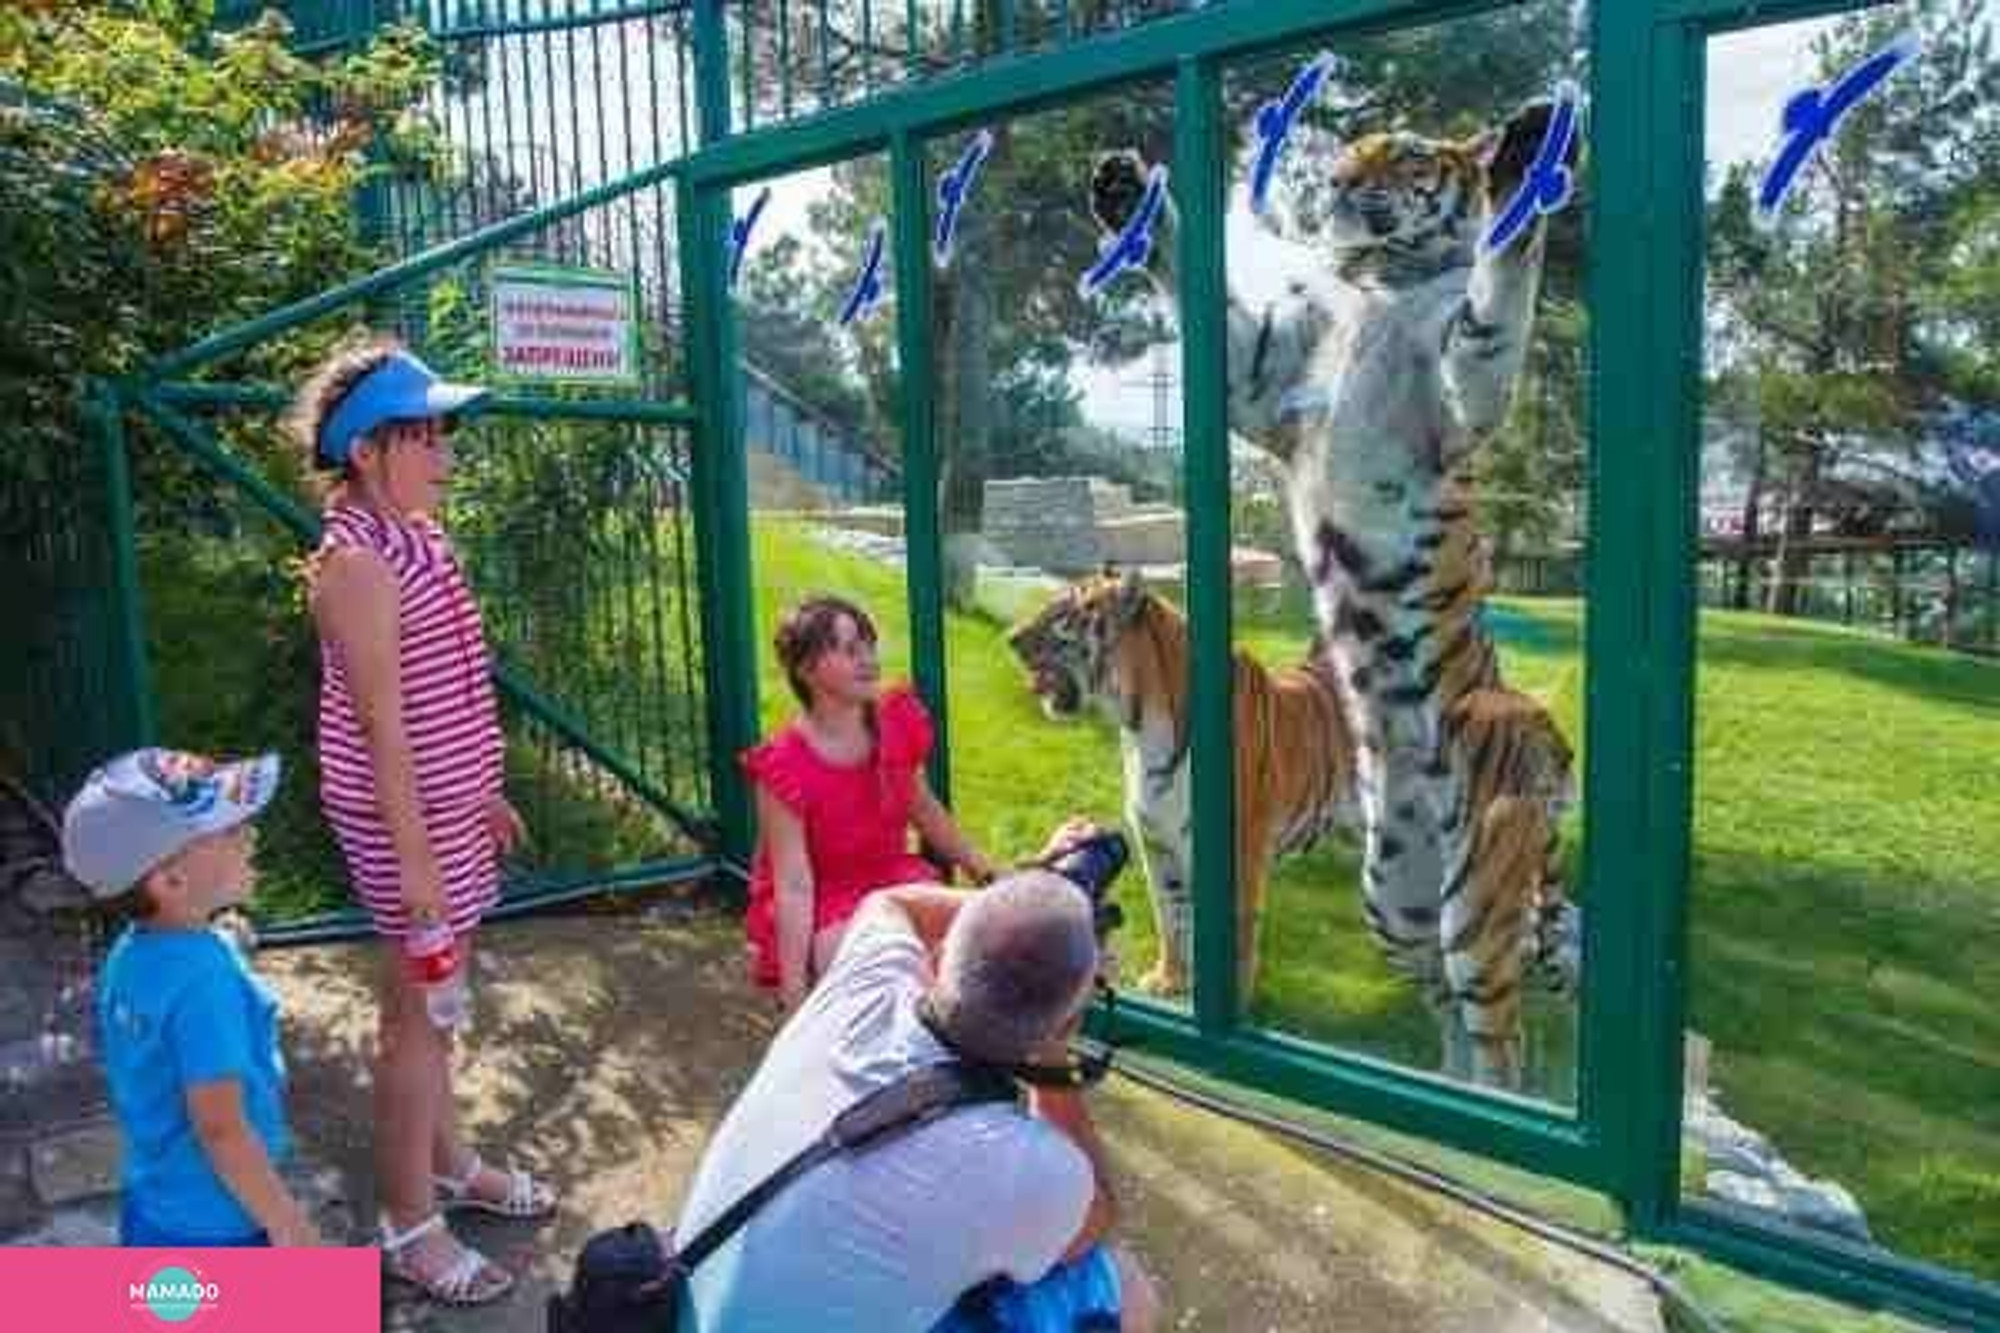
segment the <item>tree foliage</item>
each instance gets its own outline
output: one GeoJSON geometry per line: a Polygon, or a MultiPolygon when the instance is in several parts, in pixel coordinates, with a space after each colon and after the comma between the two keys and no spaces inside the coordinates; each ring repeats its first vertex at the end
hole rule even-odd
{"type": "MultiPolygon", "coordinates": [[[[360,51],[312,64],[288,51],[289,25],[275,10],[231,35],[209,33],[210,6],[197,0],[150,0],[144,4],[34,4],[9,10],[0,27],[0,298],[10,317],[0,328],[0,419],[22,437],[0,463],[15,480],[33,481],[34,459],[77,446],[79,395],[87,377],[120,377],[204,334],[323,289],[365,269],[373,258],[355,224],[354,192],[369,172],[421,148],[420,122],[412,112],[436,71],[426,38],[413,29],[388,29],[360,51]]],[[[282,379],[330,334],[266,345],[239,369],[282,379]]]]}
{"type": "Polygon", "coordinates": [[[1754,218],[1755,175],[1745,163],[1729,169],[1709,206],[1710,397],[1750,424],[1732,433],[1730,453],[1745,493],[1742,526],[1749,543],[1773,537],[1781,544],[1778,577],[1770,583],[1769,609],[1794,612],[1806,569],[1803,545],[1816,531],[1868,535],[1893,527],[1958,537],[1969,512],[1941,466],[1941,420],[2000,403],[2000,116],[2000,72],[1990,8],[1981,0],[1938,0],[1845,18],[1814,40],[1815,81],[1824,84],[1899,34],[1915,29],[1922,53],[1851,114],[1799,183],[1774,225],[1754,218]]]}

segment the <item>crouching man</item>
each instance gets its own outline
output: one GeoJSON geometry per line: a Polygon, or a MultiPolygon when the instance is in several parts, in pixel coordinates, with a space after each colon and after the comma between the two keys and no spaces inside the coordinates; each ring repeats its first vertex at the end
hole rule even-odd
{"type": "MultiPolygon", "coordinates": [[[[680,1328],[725,1333],[1072,1333],[1083,1329],[1150,1333],[1160,1322],[1154,1285],[1127,1252],[1107,1240],[1116,1214],[1104,1154],[1080,1088],[1034,1086],[1022,1105],[990,1102],[959,1107],[868,1151],[828,1161],[786,1187],[692,1275],[680,1328]]],[[[1005,1067],[1060,1064],[1090,996],[1100,960],[1090,901],[1074,883],[1045,870],[1013,873],[976,894],[916,886],[878,892],[858,911],[831,969],[784,1027],[707,1148],[681,1215],[676,1237],[684,1244],[744,1193],[813,1140],[840,1111],[919,1066],[956,1058],[1005,1067]]]]}

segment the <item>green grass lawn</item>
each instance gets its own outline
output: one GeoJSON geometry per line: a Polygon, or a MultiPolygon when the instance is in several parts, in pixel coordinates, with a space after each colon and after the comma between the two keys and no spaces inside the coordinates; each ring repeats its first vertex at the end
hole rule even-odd
{"type": "MultiPolygon", "coordinates": [[[[1698,707],[1697,840],[1692,925],[1691,1023],[1715,1043],[1710,1073],[1728,1111],[1766,1134],[1802,1171],[1839,1180],[1858,1196],[1880,1241],[1906,1253],[2000,1279],[2000,1008],[1983,999],[2000,946],[2000,666],[1830,628],[1750,615],[1707,613],[1702,626],[1698,707]]],[[[1122,805],[1114,732],[1102,721],[1058,725],[1043,719],[993,617],[954,614],[947,625],[953,805],[973,837],[998,857],[1025,854],[1068,812],[1115,818],[1122,805]]],[[[1362,924],[1353,851],[1333,842],[1279,867],[1263,932],[1263,973],[1252,1011],[1261,1024],[1424,1068],[1435,1068],[1438,1041],[1430,1018],[1383,966],[1362,924]]],[[[764,521],[753,532],[763,719],[771,726],[793,707],[767,648],[776,612],[810,589],[834,590],[862,601],[880,621],[889,670],[908,671],[909,643],[902,569],[828,548],[801,527],[764,521]]],[[[1509,679],[1545,700],[1582,751],[1581,608],[1574,602],[1512,600],[1495,609],[1509,679]]],[[[1573,1086],[1573,1020],[1551,1005],[1529,1016],[1533,1091],[1566,1102],[1573,1086]]],[[[1298,614],[1245,602],[1238,612],[1238,638],[1267,661],[1298,660],[1309,634],[1298,614]]],[[[1149,963],[1155,947],[1139,874],[1121,883],[1128,924],[1122,947],[1129,976],[1149,963]]],[[[1580,842],[1580,820],[1565,832],[1572,863],[1580,842]]]]}

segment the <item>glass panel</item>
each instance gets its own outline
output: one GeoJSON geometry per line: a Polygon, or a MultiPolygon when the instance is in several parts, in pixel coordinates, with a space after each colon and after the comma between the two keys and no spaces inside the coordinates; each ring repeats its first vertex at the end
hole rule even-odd
{"type": "Polygon", "coordinates": [[[1992,955],[2000,946],[2000,667],[1992,660],[2000,476],[2000,63],[1993,46],[2000,6],[1983,2],[1898,4],[1847,17],[1779,25],[1712,38],[1707,57],[1707,285],[1695,846],[1692,889],[1687,1194],[1778,1221],[2000,1279],[2000,1022],[1992,1003],[1992,955]],[[1837,121],[1783,193],[1781,115],[1795,93],[1812,86],[1860,89],[1873,56],[1898,66],[1837,121]]]}
{"type": "Polygon", "coordinates": [[[1580,763],[1585,347],[1583,212],[1560,184],[1577,179],[1587,13],[1567,0],[1546,0],[1483,16],[1261,59],[1230,70],[1225,85],[1234,166],[1225,229],[1229,286],[1235,635],[1258,665],[1236,708],[1245,893],[1268,881],[1251,1015],[1260,1025],[1482,1086],[1568,1104],[1575,1094],[1574,988],[1580,943],[1572,882],[1580,763]],[[1562,205],[1542,221],[1536,184],[1562,205]]]}
{"type": "Polygon", "coordinates": [[[749,474],[761,724],[767,732],[783,724],[798,707],[770,646],[780,617],[810,594],[831,592],[862,607],[878,630],[883,680],[893,685],[911,674],[900,485],[901,429],[894,415],[895,323],[890,297],[893,262],[885,226],[874,276],[881,287],[874,299],[854,299],[869,269],[877,220],[887,220],[887,160],[878,155],[738,189],[733,201],[738,231],[748,235],[734,291],[749,474]]]}
{"type": "Polygon", "coordinates": [[[1163,305],[1141,274],[1126,274],[1099,295],[1080,292],[1079,281],[1099,251],[1086,203],[1093,157],[1104,149],[1132,145],[1157,162],[1170,145],[1170,87],[1153,83],[1107,99],[993,126],[931,145],[930,179],[958,204],[948,263],[937,271],[930,327],[936,359],[948,616],[946,637],[955,805],[977,840],[1003,858],[1031,854],[1063,819],[1077,813],[1111,825],[1143,808],[1126,830],[1139,854],[1117,884],[1125,922],[1118,943],[1124,980],[1185,1000],[1185,961],[1163,956],[1152,894],[1188,930],[1187,684],[1182,605],[1185,551],[1177,345],[1164,339],[1163,305]]]}

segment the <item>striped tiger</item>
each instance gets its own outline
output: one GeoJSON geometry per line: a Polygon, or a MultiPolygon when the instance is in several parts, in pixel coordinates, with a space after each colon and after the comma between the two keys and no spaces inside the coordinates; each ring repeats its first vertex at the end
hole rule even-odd
{"type": "MultiPolygon", "coordinates": [[[[1576,913],[1563,894],[1554,831],[1569,786],[1569,748],[1537,703],[1503,687],[1494,648],[1477,614],[1491,582],[1465,475],[1478,447],[1502,423],[1529,346],[1546,238],[1542,220],[1497,254],[1476,244],[1488,220],[1518,186],[1548,124],[1549,106],[1539,102],[1468,142],[1441,142],[1402,132],[1358,138],[1330,164],[1309,242],[1324,261],[1323,282],[1293,284],[1286,299],[1258,310],[1231,294],[1226,311],[1230,426],[1282,464],[1296,548],[1312,585],[1325,655],[1353,739],[1365,842],[1364,890],[1368,919],[1392,965],[1414,980],[1440,1019],[1446,1073],[1514,1089],[1522,1082],[1521,988],[1530,979],[1571,991],[1577,977],[1576,913]]],[[[1090,202],[1101,227],[1118,230],[1143,192],[1143,162],[1123,152],[1099,161],[1090,202]]],[[[1151,273],[1170,301],[1177,297],[1173,237],[1163,232],[1152,249],[1151,273]]]]}
{"type": "MultiPolygon", "coordinates": [[[[1007,636],[1048,716],[1063,720],[1096,705],[1120,728],[1127,821],[1137,836],[1160,942],[1160,961],[1140,982],[1141,988],[1169,996],[1185,992],[1192,944],[1189,658],[1187,627],[1181,614],[1129,572],[1088,577],[1068,586],[1007,636]]],[[[1269,668],[1240,650],[1233,657],[1235,836],[1238,986],[1246,1000],[1255,985],[1259,929],[1269,866],[1275,856],[1304,849],[1332,828],[1359,829],[1353,789],[1354,753],[1332,684],[1319,668],[1269,668]]]]}

